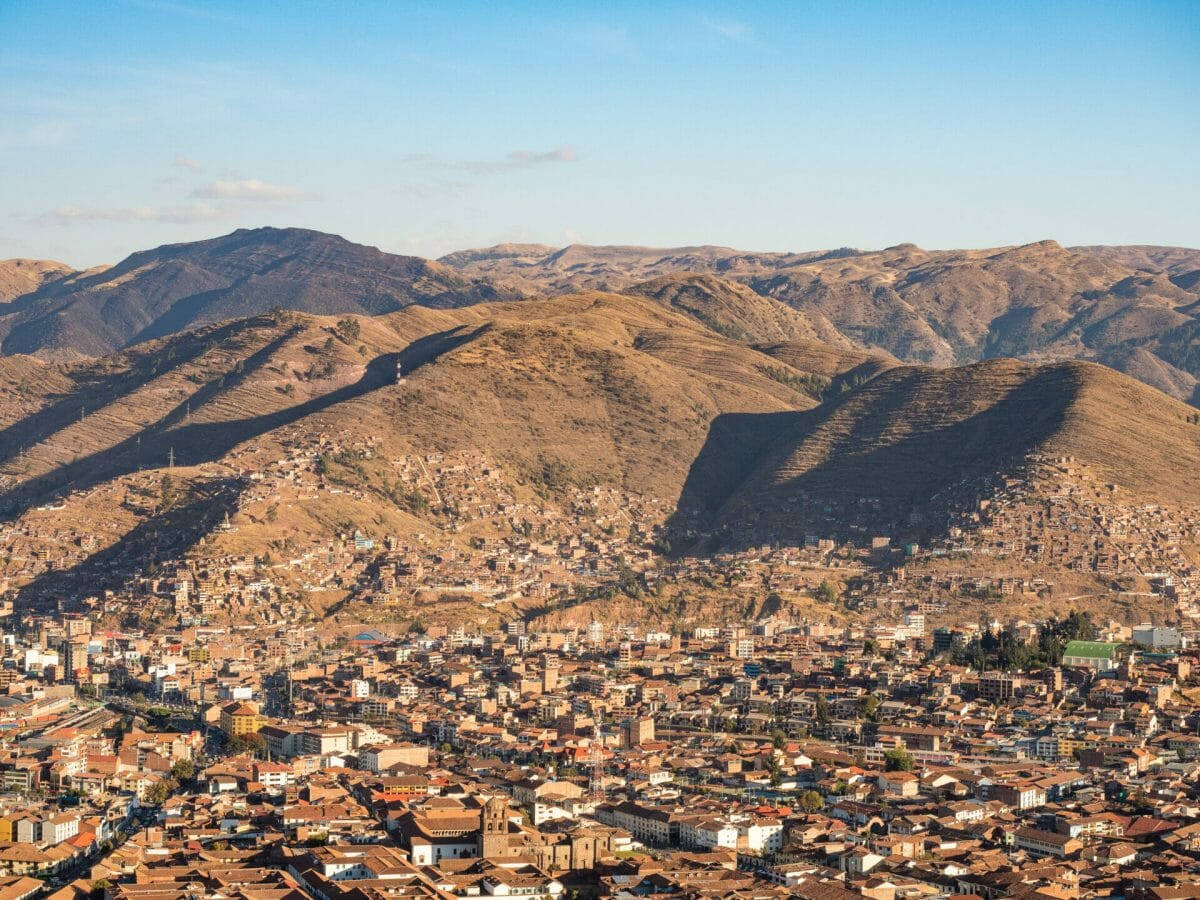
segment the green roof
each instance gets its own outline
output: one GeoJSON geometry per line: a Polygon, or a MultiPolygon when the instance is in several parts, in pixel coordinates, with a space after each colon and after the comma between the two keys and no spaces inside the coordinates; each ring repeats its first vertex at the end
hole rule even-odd
{"type": "Polygon", "coordinates": [[[1119,644],[1091,641],[1077,641],[1069,641],[1063,653],[1064,658],[1071,657],[1102,659],[1110,659],[1114,656],[1119,644]]]}

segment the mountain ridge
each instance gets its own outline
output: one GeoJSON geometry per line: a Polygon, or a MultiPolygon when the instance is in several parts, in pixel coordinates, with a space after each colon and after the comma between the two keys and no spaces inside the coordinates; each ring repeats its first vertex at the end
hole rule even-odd
{"type": "Polygon", "coordinates": [[[821,341],[834,347],[915,364],[954,366],[991,358],[1015,357],[1038,363],[1081,358],[1112,366],[1188,402],[1200,403],[1200,250],[1144,245],[1067,248],[1052,240],[980,250],[927,250],[907,242],[880,250],[840,249],[802,252],[754,252],[713,245],[663,247],[509,244],[447,254],[438,261],[393,255],[334,236],[301,229],[242,229],[221,237],[141,251],[108,269],[78,273],[53,268],[46,281],[0,305],[0,352],[50,356],[94,356],[199,325],[261,313],[276,305],[317,314],[380,314],[414,304],[451,307],[594,290],[649,296],[687,311],[692,318],[749,344],[821,341]]]}
{"type": "Polygon", "coordinates": [[[0,348],[4,353],[61,351],[94,356],[202,324],[262,313],[274,306],[322,314],[388,312],[416,302],[434,306],[454,306],[507,296],[483,282],[459,275],[441,264],[420,258],[399,256],[320,232],[301,229],[243,229],[205,241],[166,245],[133,254],[114,266],[82,279],[54,283],[14,299],[0,319],[0,348]]]}
{"type": "Polygon", "coordinates": [[[87,534],[90,551],[71,550],[78,562],[11,585],[22,601],[90,590],[161,558],[297,560],[354,531],[454,561],[481,542],[538,540],[528,521],[575,521],[570,532],[595,547],[626,533],[641,568],[672,548],[681,556],[805,542],[810,534],[944,539],[951,517],[968,515],[1039,454],[1068,455],[1119,487],[1113,509],[1149,503],[1173,509],[1200,508],[1200,428],[1189,407],[1119,373],[1082,361],[1046,365],[1001,359],[950,369],[898,365],[895,360],[803,340],[751,345],[720,335],[680,308],[652,297],[590,291],[558,297],[444,308],[415,305],[377,316],[318,316],[281,310],[148,341],[95,360],[65,363],[24,356],[0,357],[0,511],[24,542],[42,535],[61,553],[59,535],[87,534]],[[477,472],[466,493],[451,501],[430,489],[430,470],[477,472]],[[621,513],[591,513],[606,503],[621,513]],[[167,503],[167,486],[182,499],[167,503]]]}

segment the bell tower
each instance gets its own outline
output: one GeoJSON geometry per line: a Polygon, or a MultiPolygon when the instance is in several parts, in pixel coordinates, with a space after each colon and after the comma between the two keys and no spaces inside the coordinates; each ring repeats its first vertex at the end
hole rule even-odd
{"type": "Polygon", "coordinates": [[[483,858],[492,858],[505,856],[507,849],[507,809],[505,801],[499,797],[493,797],[486,801],[482,811],[480,833],[478,843],[478,855],[483,858]]]}

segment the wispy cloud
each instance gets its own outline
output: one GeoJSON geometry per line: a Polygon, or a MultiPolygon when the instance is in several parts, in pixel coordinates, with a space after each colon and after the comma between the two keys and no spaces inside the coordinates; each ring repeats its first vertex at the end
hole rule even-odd
{"type": "Polygon", "coordinates": [[[316,199],[316,195],[296,187],[270,184],[256,179],[243,179],[241,180],[217,180],[194,190],[190,195],[197,199],[230,200],[260,203],[281,203],[316,199]]]}
{"type": "Polygon", "coordinates": [[[563,162],[575,162],[579,160],[578,152],[572,147],[567,144],[545,152],[523,151],[513,151],[508,155],[508,159],[513,162],[522,165],[563,162]]]}
{"type": "Polygon", "coordinates": [[[195,173],[202,173],[204,170],[202,165],[196,161],[181,154],[176,156],[173,165],[177,167],[182,168],[195,173]]]}
{"type": "Polygon", "coordinates": [[[169,224],[193,224],[222,218],[226,213],[219,208],[208,204],[191,204],[183,206],[160,208],[146,206],[124,207],[98,207],[86,208],[66,206],[24,218],[31,224],[64,226],[85,223],[106,222],[117,223],[140,222],[151,222],[169,224]]]}
{"type": "Polygon", "coordinates": [[[580,161],[579,151],[569,145],[562,145],[547,151],[513,150],[501,159],[481,160],[452,159],[429,154],[410,154],[401,159],[402,165],[432,169],[440,169],[480,174],[499,173],[549,164],[572,163],[580,161]]]}
{"type": "MultiPolygon", "coordinates": [[[[225,219],[253,204],[285,204],[295,201],[315,199],[316,195],[291,186],[269,184],[256,179],[218,180],[194,189],[189,195],[191,200],[168,206],[154,205],[134,205],[117,207],[65,205],[38,214],[14,214],[14,218],[36,226],[62,226],[99,222],[122,223],[144,222],[168,224],[193,224],[225,219]]],[[[177,156],[174,165],[193,172],[203,171],[199,164],[185,156],[177,156]]],[[[160,179],[160,183],[172,183],[174,179],[160,179]]]]}
{"type": "Polygon", "coordinates": [[[732,41],[745,42],[754,39],[754,31],[750,26],[740,21],[704,16],[700,20],[703,27],[711,33],[732,41]]]}

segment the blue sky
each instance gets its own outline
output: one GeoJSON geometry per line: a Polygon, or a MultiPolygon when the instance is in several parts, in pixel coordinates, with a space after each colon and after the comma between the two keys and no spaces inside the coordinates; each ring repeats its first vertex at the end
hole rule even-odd
{"type": "Polygon", "coordinates": [[[49,257],[80,266],[115,261],[134,250],[263,224],[315,227],[393,251],[428,255],[504,241],[725,245],[758,249],[872,248],[908,241],[928,247],[987,246],[1054,238],[1066,243],[1163,243],[1200,246],[1200,2],[1076,3],[658,3],[381,3],[0,0],[0,256],[49,257]]]}

